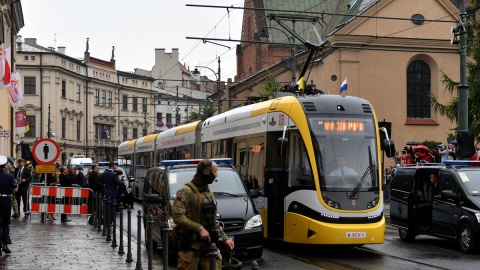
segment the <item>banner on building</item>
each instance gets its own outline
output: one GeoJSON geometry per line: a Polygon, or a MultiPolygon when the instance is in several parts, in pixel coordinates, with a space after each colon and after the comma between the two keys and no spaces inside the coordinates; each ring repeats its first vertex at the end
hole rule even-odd
{"type": "Polygon", "coordinates": [[[15,126],[18,134],[23,134],[29,131],[30,129],[28,125],[27,114],[26,116],[26,111],[18,111],[16,112],[15,113],[15,126]]]}
{"type": "Polygon", "coordinates": [[[0,49],[0,90],[6,89],[10,84],[11,78],[11,70],[10,66],[11,60],[11,49],[10,45],[1,44],[0,49]]]}
{"type": "Polygon", "coordinates": [[[21,81],[21,77],[19,71],[14,71],[16,72],[11,73],[11,82],[7,89],[10,102],[11,106],[14,107],[19,107],[21,102],[23,99],[23,89],[21,81]]]}

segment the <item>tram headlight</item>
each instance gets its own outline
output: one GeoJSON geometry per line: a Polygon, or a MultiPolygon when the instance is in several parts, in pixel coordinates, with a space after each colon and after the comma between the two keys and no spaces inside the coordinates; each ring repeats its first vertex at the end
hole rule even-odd
{"type": "Polygon", "coordinates": [[[341,209],[341,207],[339,203],[329,199],[330,198],[324,197],[324,200],[327,205],[333,208],[337,209],[341,209]]]}
{"type": "Polygon", "coordinates": [[[375,199],[370,202],[367,203],[367,209],[373,208],[377,206],[379,201],[379,197],[376,197],[375,199]]]}
{"type": "Polygon", "coordinates": [[[257,227],[262,225],[262,220],[261,215],[255,215],[254,217],[250,218],[250,219],[245,226],[245,229],[251,229],[255,227],[257,227]]]}

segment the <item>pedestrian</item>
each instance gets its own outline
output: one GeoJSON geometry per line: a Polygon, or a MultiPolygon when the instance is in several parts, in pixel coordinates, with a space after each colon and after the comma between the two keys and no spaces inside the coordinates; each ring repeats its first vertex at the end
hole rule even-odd
{"type": "MultiPolygon", "coordinates": [[[[102,196],[103,192],[103,186],[102,181],[100,177],[99,170],[99,166],[95,164],[91,166],[91,171],[88,175],[87,180],[89,186],[91,190],[89,198],[89,202],[88,206],[89,214],[92,214],[94,211],[94,194],[97,194],[97,196],[102,196]]],[[[95,224],[94,220],[92,216],[90,216],[89,218],[89,222],[90,226],[95,224]]]]}
{"type": "Polygon", "coordinates": [[[26,165],[29,170],[30,170],[31,174],[31,182],[38,182],[36,178],[35,170],[34,169],[33,165],[30,161],[26,161],[26,165]]]}
{"type": "MultiPolygon", "coordinates": [[[[50,173],[48,174],[47,175],[47,186],[54,187],[58,184],[59,184],[59,181],[56,173],[52,174],[50,173]]],[[[56,204],[56,196],[47,196],[47,203],[50,204],[56,204]]],[[[47,213],[47,219],[51,221],[56,220],[57,220],[54,215],[54,213],[47,213]]]]}
{"type": "MultiPolygon", "coordinates": [[[[102,182],[104,185],[104,195],[108,198],[106,199],[110,198],[110,201],[116,200],[118,203],[119,195],[119,188],[122,184],[118,177],[118,176],[114,171],[115,167],[115,163],[111,161],[110,161],[107,169],[103,172],[101,176],[102,182]]],[[[108,221],[111,223],[113,220],[113,213],[117,212],[116,211],[116,210],[117,209],[113,210],[113,204],[111,204],[109,209],[107,209],[107,214],[109,218],[108,221]]]]}
{"type": "Polygon", "coordinates": [[[6,167],[7,159],[4,155],[0,155],[0,220],[1,225],[0,230],[0,239],[2,243],[2,248],[0,251],[0,257],[2,254],[2,249],[5,254],[10,254],[11,252],[7,245],[12,244],[10,237],[10,217],[12,206],[12,195],[18,191],[18,186],[16,181],[14,177],[10,173],[6,172],[6,167]]]}
{"type": "MultiPolygon", "coordinates": [[[[72,187],[75,182],[75,175],[73,167],[69,167],[67,171],[67,166],[61,166],[60,169],[60,174],[59,179],[61,188],[62,187],[72,187]]],[[[71,221],[66,214],[61,214],[61,222],[67,222],[71,221]]],[[[64,197],[63,200],[63,204],[66,205],[70,204],[70,201],[68,197],[64,197]]]]}
{"type": "Polygon", "coordinates": [[[88,188],[88,184],[86,180],[85,176],[83,172],[84,169],[83,166],[78,166],[77,169],[78,169],[78,173],[76,175],[76,182],[80,187],[84,188],[88,188]]]}
{"type": "MultiPolygon", "coordinates": [[[[214,196],[209,187],[217,177],[218,166],[214,161],[208,160],[201,160],[198,165],[196,173],[191,181],[178,190],[173,205],[173,220],[176,225],[175,232],[178,236],[179,242],[173,244],[178,244],[179,248],[178,257],[178,269],[188,269],[195,270],[199,269],[206,270],[210,269],[210,259],[208,255],[210,243],[215,242],[218,248],[221,243],[225,244],[228,249],[233,250],[234,246],[234,242],[227,237],[216,218],[217,212],[214,196]]],[[[222,255],[217,248],[216,270],[222,269],[222,255]]]]}
{"type": "Polygon", "coordinates": [[[31,182],[32,181],[31,176],[31,172],[25,165],[25,160],[22,158],[18,159],[17,167],[15,171],[15,174],[18,186],[19,186],[18,191],[15,195],[19,210],[20,210],[20,204],[23,203],[23,209],[24,217],[29,217],[28,200],[27,201],[28,195],[28,189],[31,182]]]}
{"type": "Polygon", "coordinates": [[[401,164],[402,156],[398,150],[395,150],[395,154],[393,158],[394,158],[394,166],[401,166],[401,164]]]}

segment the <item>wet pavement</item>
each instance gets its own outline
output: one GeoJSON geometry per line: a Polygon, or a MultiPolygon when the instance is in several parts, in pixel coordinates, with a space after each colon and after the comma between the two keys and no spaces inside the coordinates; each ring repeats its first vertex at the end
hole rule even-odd
{"type": "MultiPolygon", "coordinates": [[[[131,258],[133,262],[126,263],[128,252],[127,233],[123,231],[123,255],[118,254],[120,244],[118,226],[116,231],[117,247],[112,247],[112,242],[106,242],[107,236],[102,235],[102,231],[98,232],[96,227],[87,224],[87,217],[79,215],[69,215],[70,222],[60,223],[60,215],[56,213],[57,220],[40,223],[40,215],[36,214],[29,218],[11,219],[10,234],[12,244],[8,246],[13,253],[6,255],[4,251],[0,259],[0,269],[103,269],[148,269],[148,253],[145,246],[141,245],[141,261],[137,263],[137,239],[131,239],[131,258]]],[[[161,261],[155,255],[152,259],[152,269],[163,269],[161,261]]]]}

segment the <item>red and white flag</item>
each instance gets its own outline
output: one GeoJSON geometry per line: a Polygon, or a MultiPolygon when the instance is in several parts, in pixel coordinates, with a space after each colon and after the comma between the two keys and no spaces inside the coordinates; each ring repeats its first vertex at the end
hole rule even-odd
{"type": "Polygon", "coordinates": [[[15,124],[16,130],[18,134],[23,134],[29,131],[30,130],[27,119],[26,111],[19,111],[15,112],[15,124]]]}
{"type": "Polygon", "coordinates": [[[10,85],[11,75],[11,70],[10,66],[11,58],[11,54],[10,45],[6,45],[6,47],[3,43],[0,47],[0,89],[4,89],[8,87],[10,85]]]}
{"type": "Polygon", "coordinates": [[[16,71],[11,74],[11,82],[7,89],[8,93],[8,96],[12,107],[18,107],[23,99],[23,88],[21,82],[21,77],[19,71],[16,71]]]}

